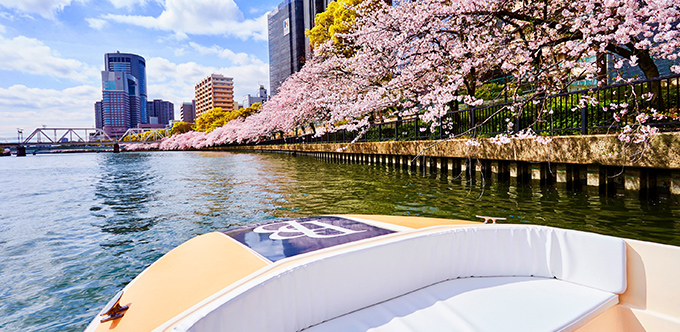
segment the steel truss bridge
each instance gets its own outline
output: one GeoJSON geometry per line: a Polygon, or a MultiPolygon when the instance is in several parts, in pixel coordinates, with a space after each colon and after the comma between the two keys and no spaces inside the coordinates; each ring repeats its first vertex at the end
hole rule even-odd
{"type": "Polygon", "coordinates": [[[18,143],[0,143],[0,146],[13,147],[21,145],[34,148],[39,147],[49,148],[64,147],[69,148],[95,146],[112,146],[116,144],[127,143],[156,143],[164,138],[169,136],[169,130],[164,128],[163,129],[141,128],[130,128],[119,138],[115,139],[106,134],[102,129],[94,128],[53,128],[44,127],[36,129],[22,141],[18,143]]]}

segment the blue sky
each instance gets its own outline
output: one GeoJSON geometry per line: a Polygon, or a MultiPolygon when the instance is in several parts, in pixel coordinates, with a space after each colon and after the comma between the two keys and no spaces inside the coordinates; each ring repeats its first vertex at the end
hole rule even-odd
{"type": "Polygon", "coordinates": [[[68,0],[0,0],[0,142],[16,141],[16,128],[23,128],[25,137],[36,128],[45,125],[49,127],[94,127],[94,102],[101,99],[100,71],[104,69],[104,54],[116,51],[139,54],[147,60],[148,98],[169,100],[175,104],[175,116],[179,117],[179,105],[193,98],[193,85],[211,73],[220,73],[234,78],[235,100],[240,101],[245,94],[255,94],[260,83],[269,89],[267,30],[266,13],[276,7],[280,0],[68,0]]]}

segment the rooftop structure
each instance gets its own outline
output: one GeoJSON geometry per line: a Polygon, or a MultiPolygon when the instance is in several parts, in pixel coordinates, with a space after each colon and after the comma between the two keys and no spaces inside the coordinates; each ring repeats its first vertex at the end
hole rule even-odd
{"type": "Polygon", "coordinates": [[[249,94],[243,97],[243,102],[242,107],[245,108],[249,107],[253,104],[256,103],[260,103],[264,102],[268,100],[267,91],[264,87],[263,85],[260,85],[257,95],[253,96],[249,94]]]}

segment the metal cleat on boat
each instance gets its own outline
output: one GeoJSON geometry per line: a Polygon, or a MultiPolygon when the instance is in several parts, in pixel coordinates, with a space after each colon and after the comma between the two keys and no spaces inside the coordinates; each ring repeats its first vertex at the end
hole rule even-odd
{"type": "Polygon", "coordinates": [[[122,306],[120,304],[120,300],[124,292],[121,290],[109,301],[100,314],[101,317],[100,322],[105,322],[116,319],[121,318],[124,314],[129,308],[129,304],[122,306]]]}
{"type": "Polygon", "coordinates": [[[507,220],[507,218],[500,217],[496,217],[486,216],[476,215],[477,218],[481,218],[484,219],[484,224],[486,224],[490,221],[492,221],[492,224],[497,224],[496,220],[507,220]]]}

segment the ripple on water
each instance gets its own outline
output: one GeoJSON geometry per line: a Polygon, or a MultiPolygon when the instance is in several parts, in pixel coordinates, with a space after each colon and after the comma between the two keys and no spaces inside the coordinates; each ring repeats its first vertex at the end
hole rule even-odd
{"type": "Polygon", "coordinates": [[[48,155],[35,157],[3,159],[0,168],[6,190],[0,190],[0,271],[0,331],[81,331],[109,298],[163,254],[195,235],[288,217],[347,213],[412,215],[472,219],[478,214],[508,217],[508,222],[543,224],[680,245],[679,206],[673,199],[647,202],[630,196],[604,198],[590,191],[570,192],[546,188],[491,184],[481,188],[457,179],[433,177],[381,167],[349,164],[332,164],[309,158],[277,155],[187,152],[48,155]]]}

